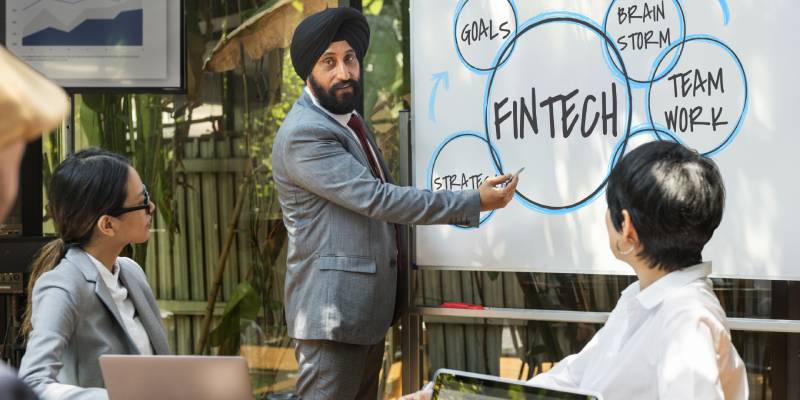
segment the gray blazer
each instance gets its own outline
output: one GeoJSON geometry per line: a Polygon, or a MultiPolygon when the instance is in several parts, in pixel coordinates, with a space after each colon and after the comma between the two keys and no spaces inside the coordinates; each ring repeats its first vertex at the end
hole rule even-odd
{"type": "MultiPolygon", "coordinates": [[[[273,145],[272,157],[273,171],[289,242],[285,291],[285,304],[289,335],[296,339],[316,339],[366,345],[376,343],[383,338],[391,324],[397,287],[396,245],[394,224],[457,224],[477,226],[479,220],[480,200],[476,190],[456,192],[442,191],[434,192],[380,182],[369,170],[367,157],[356,138],[343,126],[313,104],[311,97],[304,91],[280,127],[273,145]]],[[[372,135],[368,134],[368,138],[378,157],[385,176],[391,177],[372,135]]]]}
{"type": "MultiPolygon", "coordinates": [[[[108,289],[96,268],[83,250],[73,247],[54,269],[44,274],[36,281],[32,295],[32,330],[28,338],[26,353],[23,357],[19,373],[20,377],[41,397],[48,383],[58,383],[78,386],[86,389],[71,392],[67,399],[107,399],[99,363],[99,356],[106,354],[140,354],[124,327],[120,315],[108,289]]],[[[118,263],[120,270],[120,279],[136,309],[139,318],[148,335],[155,354],[160,355],[169,354],[168,344],[159,309],[142,269],[131,259],[120,257],[118,263]]]]}

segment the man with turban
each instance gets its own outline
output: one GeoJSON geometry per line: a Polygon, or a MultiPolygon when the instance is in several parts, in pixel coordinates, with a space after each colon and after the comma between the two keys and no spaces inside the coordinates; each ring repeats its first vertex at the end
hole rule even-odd
{"type": "Polygon", "coordinates": [[[398,270],[397,224],[452,224],[478,226],[480,212],[504,207],[512,199],[517,183],[515,176],[506,187],[494,187],[510,180],[510,175],[490,178],[476,190],[434,192],[394,185],[379,148],[360,115],[355,110],[362,93],[360,68],[369,44],[369,27],[363,15],[354,9],[345,7],[328,9],[305,18],[295,30],[290,49],[294,69],[305,82],[304,90],[279,129],[273,147],[273,172],[289,240],[285,293],[285,305],[289,336],[293,338],[299,367],[297,391],[303,399],[375,399],[384,349],[384,336],[404,304],[396,296],[403,295],[397,284],[405,272],[398,270]]]}

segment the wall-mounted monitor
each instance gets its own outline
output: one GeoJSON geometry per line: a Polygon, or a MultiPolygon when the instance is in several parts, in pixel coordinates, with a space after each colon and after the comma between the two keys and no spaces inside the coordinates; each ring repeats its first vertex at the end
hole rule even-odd
{"type": "Polygon", "coordinates": [[[184,0],[0,0],[2,28],[0,34],[7,49],[36,69],[71,92],[83,92],[97,90],[113,90],[159,92],[184,92],[186,87],[185,60],[184,0]]]}

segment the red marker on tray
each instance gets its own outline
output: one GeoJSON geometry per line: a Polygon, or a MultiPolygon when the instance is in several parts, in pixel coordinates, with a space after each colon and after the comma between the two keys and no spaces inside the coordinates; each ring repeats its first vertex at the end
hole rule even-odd
{"type": "Polygon", "coordinates": [[[466,303],[460,302],[445,302],[440,305],[441,308],[463,309],[478,310],[483,310],[487,309],[484,306],[466,303]]]}

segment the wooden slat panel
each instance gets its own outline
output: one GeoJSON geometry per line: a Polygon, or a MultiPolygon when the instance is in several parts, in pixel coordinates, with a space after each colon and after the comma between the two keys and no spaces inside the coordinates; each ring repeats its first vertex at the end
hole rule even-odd
{"type": "Polygon", "coordinates": [[[166,335],[170,351],[174,354],[175,353],[176,345],[177,330],[175,321],[175,317],[174,315],[170,317],[162,320],[166,331],[166,335]]]}
{"type": "Polygon", "coordinates": [[[441,271],[429,270],[418,270],[422,280],[422,299],[418,304],[422,304],[428,306],[438,306],[443,302],[440,282],[441,278],[441,271]]]}
{"type": "Polygon", "coordinates": [[[464,317],[439,316],[433,315],[426,315],[425,318],[426,323],[437,324],[450,324],[473,325],[482,325],[486,321],[491,326],[525,326],[527,322],[526,320],[489,318],[485,319],[480,318],[464,317]]]}
{"type": "MultiPolygon", "coordinates": [[[[190,289],[190,300],[206,300],[206,290],[207,286],[205,268],[205,254],[203,250],[203,231],[204,227],[201,192],[202,188],[200,173],[187,173],[186,177],[187,189],[185,194],[186,198],[186,220],[187,224],[185,232],[186,235],[190,289]]],[[[195,139],[185,145],[185,154],[187,158],[199,156],[199,141],[195,139]]]]}
{"type": "Polygon", "coordinates": [[[156,242],[152,237],[152,232],[151,237],[147,244],[146,253],[146,257],[144,269],[147,277],[148,283],[150,286],[153,293],[157,294],[158,282],[158,272],[156,254],[157,256],[157,246],[156,242]]]}
{"type": "MultiPolygon", "coordinates": [[[[205,255],[202,247],[203,242],[202,198],[201,193],[202,187],[200,173],[187,173],[186,180],[187,185],[186,198],[187,229],[186,229],[189,264],[190,298],[194,300],[202,300],[206,299],[205,255]]],[[[178,343],[182,345],[189,341],[189,353],[194,355],[198,338],[197,334],[199,327],[198,317],[188,316],[180,325],[180,329],[178,343]]],[[[193,159],[199,157],[199,140],[195,139],[185,144],[185,159],[193,159]]]]}
{"type": "Polygon", "coordinates": [[[518,279],[516,273],[503,273],[507,276],[503,281],[504,305],[505,308],[525,308],[525,301],[523,292],[518,279]]]}
{"type": "Polygon", "coordinates": [[[191,316],[177,315],[175,317],[176,323],[177,343],[175,348],[173,348],[174,353],[180,355],[188,355],[193,354],[194,350],[192,345],[191,316]]]}
{"type": "MultiPolygon", "coordinates": [[[[207,305],[206,301],[166,300],[159,299],[157,301],[160,309],[164,311],[168,311],[176,315],[191,316],[203,316],[207,305]]],[[[221,302],[216,302],[214,310],[214,315],[222,315],[225,307],[227,303],[221,302]]]]}
{"type": "MultiPolygon", "coordinates": [[[[245,200],[242,210],[237,231],[237,245],[239,256],[239,282],[246,280],[248,272],[253,266],[252,237],[255,233],[251,231],[251,224],[254,218],[251,199],[253,195],[252,191],[245,200]]],[[[233,156],[240,159],[247,159],[247,149],[243,138],[237,138],[233,140],[233,156]]],[[[237,187],[244,178],[244,173],[235,173],[235,187],[237,187]]]]}
{"type": "MultiPolygon", "coordinates": [[[[227,234],[227,228],[232,218],[235,205],[235,201],[237,186],[234,181],[235,177],[233,173],[220,172],[216,174],[217,182],[217,199],[219,206],[220,250],[224,245],[227,234]]],[[[229,299],[233,290],[238,283],[238,255],[236,242],[234,242],[227,257],[222,286],[222,299],[229,299]]],[[[215,155],[220,159],[225,159],[231,156],[230,139],[222,139],[214,142],[215,148],[215,155]]]]}
{"type": "MultiPolygon", "coordinates": [[[[465,370],[482,373],[487,373],[486,357],[488,350],[485,346],[485,334],[483,325],[468,325],[462,327],[464,336],[465,350],[464,349],[465,365],[465,370]]],[[[459,301],[475,304],[483,304],[475,279],[478,273],[473,271],[465,271],[461,272],[452,272],[460,278],[462,291],[459,301]]],[[[448,341],[452,338],[448,335],[447,339],[448,341]]]]}
{"type": "Polygon", "coordinates": [[[162,213],[156,213],[157,229],[155,233],[150,239],[157,241],[158,277],[159,281],[158,288],[158,298],[166,299],[170,299],[174,298],[174,288],[172,264],[172,251],[169,240],[169,235],[166,227],[166,223],[162,216],[162,213]]]}
{"type": "MultiPolygon", "coordinates": [[[[174,210],[173,215],[176,219],[178,230],[174,236],[173,261],[173,265],[175,284],[174,299],[181,300],[187,300],[191,299],[191,295],[190,280],[191,270],[188,253],[187,235],[187,222],[186,189],[183,185],[176,187],[174,195],[178,210],[174,210]]],[[[184,178],[186,174],[181,174],[184,178]]]]}
{"type": "Polygon", "coordinates": [[[186,172],[199,173],[219,173],[224,172],[239,173],[243,172],[248,161],[246,158],[205,159],[187,159],[183,162],[186,172]]]}
{"type": "MultiPolygon", "coordinates": [[[[423,337],[426,342],[426,352],[430,365],[430,373],[446,366],[445,349],[444,324],[428,323],[426,318],[425,326],[426,330],[423,337]]],[[[423,305],[437,305],[441,304],[440,271],[430,270],[418,270],[417,274],[420,276],[421,283],[420,294],[421,298],[414,304],[423,305]]]]}
{"type": "MultiPolygon", "coordinates": [[[[201,216],[204,224],[202,245],[205,257],[204,273],[206,277],[207,286],[207,290],[211,291],[215,275],[220,245],[220,221],[218,207],[217,180],[215,173],[201,173],[201,186],[202,212],[201,216]]],[[[200,157],[205,158],[214,158],[214,147],[212,139],[207,139],[199,141],[200,149],[200,157]]],[[[217,300],[222,301],[227,299],[223,296],[218,296],[217,300]]]]}
{"type": "MultiPolygon", "coordinates": [[[[500,371],[500,360],[502,349],[502,335],[503,327],[493,326],[487,326],[485,330],[486,334],[486,347],[488,351],[486,359],[488,360],[487,373],[495,375],[499,375],[500,371]]],[[[482,280],[482,286],[484,299],[487,305],[500,306],[504,306],[503,281],[506,275],[499,273],[493,281],[488,273],[480,273],[482,280]]]]}
{"type": "MultiPolygon", "coordinates": [[[[425,325],[426,329],[424,333],[424,339],[426,343],[426,353],[428,357],[431,375],[437,370],[446,366],[446,362],[444,350],[444,325],[437,323],[428,323],[426,318],[425,325]]],[[[432,375],[426,378],[431,379],[432,375]]]]}
{"type": "MultiPolygon", "coordinates": [[[[463,370],[467,367],[466,360],[466,348],[464,327],[456,325],[447,325],[444,327],[445,337],[445,352],[446,366],[449,368],[463,370]]],[[[463,299],[461,278],[458,271],[442,271],[441,278],[441,284],[443,301],[460,301],[463,299]]]]}
{"type": "MultiPolygon", "coordinates": [[[[199,354],[197,351],[197,347],[200,336],[200,331],[201,331],[203,316],[192,316],[191,319],[192,344],[193,351],[192,349],[193,354],[199,354]]],[[[206,351],[204,354],[208,354],[206,351]]]]}

